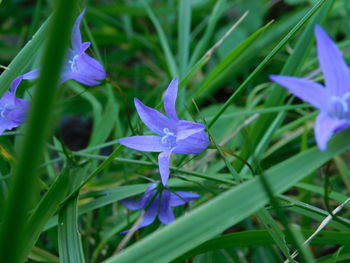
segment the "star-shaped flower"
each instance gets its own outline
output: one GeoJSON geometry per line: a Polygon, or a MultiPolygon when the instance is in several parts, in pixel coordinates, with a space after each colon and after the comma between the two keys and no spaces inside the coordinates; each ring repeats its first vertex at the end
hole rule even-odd
{"type": "Polygon", "coordinates": [[[172,153],[189,154],[198,154],[208,147],[209,143],[209,139],[207,134],[205,131],[206,126],[202,124],[197,123],[184,120],[179,120],[176,111],[175,105],[178,87],[178,81],[176,77],[170,84],[164,96],[164,108],[167,116],[152,108],[145,106],[142,102],[135,98],[134,101],[137,111],[141,119],[147,127],[158,135],[134,136],[120,139],[119,143],[125,146],[136,150],[148,152],[160,152],[158,159],[161,178],[164,186],[167,184],[170,172],[169,169],[170,158],[172,153]]]}
{"type": "MultiPolygon", "coordinates": [[[[173,192],[169,191],[167,187],[158,186],[158,183],[153,183],[148,186],[145,192],[144,196],[140,198],[132,197],[119,201],[130,210],[146,210],[141,223],[137,227],[137,229],[147,226],[153,223],[157,216],[160,222],[164,224],[168,224],[175,220],[174,213],[173,215],[172,207],[176,207],[184,204],[196,199],[200,197],[200,195],[193,193],[188,192],[180,191],[173,192]]],[[[122,233],[128,232],[127,230],[122,233]]]]}
{"type": "Polygon", "coordinates": [[[332,135],[350,126],[350,79],[349,70],[342,56],[341,52],[332,40],[320,26],[316,26],[315,31],[317,46],[318,57],[320,65],[324,75],[325,83],[325,88],[320,84],[305,78],[301,78],[286,76],[279,76],[275,75],[269,76],[273,81],[288,89],[292,94],[316,107],[320,112],[316,119],[315,128],[315,136],[318,147],[323,151],[326,151],[328,142],[332,135]]]}
{"type": "Polygon", "coordinates": [[[12,83],[10,91],[6,91],[0,100],[0,135],[6,130],[10,130],[17,127],[25,121],[26,115],[30,102],[27,100],[16,97],[16,92],[19,82],[23,79],[29,80],[37,77],[37,72],[33,71],[32,72],[26,73],[15,79],[12,83]]]}

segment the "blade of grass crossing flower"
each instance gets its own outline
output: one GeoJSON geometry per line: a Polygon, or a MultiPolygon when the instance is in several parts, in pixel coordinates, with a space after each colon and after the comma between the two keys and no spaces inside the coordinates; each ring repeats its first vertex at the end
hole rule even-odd
{"type": "Polygon", "coordinates": [[[256,68],[245,80],[230,97],[224,104],[214,117],[212,121],[209,124],[209,128],[214,125],[218,118],[224,113],[227,108],[248,86],[263,69],[267,66],[270,61],[287,43],[306,23],[328,0],[319,0],[310,10],[289,32],[275,47],[264,59],[256,68]]]}
{"type": "Polygon", "coordinates": [[[175,59],[172,53],[166,36],[161,24],[148,4],[144,1],[142,1],[148,15],[156,29],[163,51],[164,52],[169,71],[172,77],[173,78],[179,75],[179,73],[175,59]]]}
{"type": "MultiPolygon", "coordinates": [[[[261,208],[268,203],[269,199],[264,190],[258,177],[252,179],[229,190],[177,220],[173,223],[155,232],[116,255],[105,261],[105,263],[112,263],[116,262],[121,263],[142,261],[146,263],[151,262],[168,262],[180,256],[184,253],[221,233],[226,229],[246,218],[261,208]]],[[[300,180],[321,166],[334,156],[339,154],[349,149],[350,137],[350,132],[348,131],[337,135],[331,142],[327,152],[321,152],[315,147],[309,150],[303,152],[273,167],[266,172],[266,177],[274,194],[278,194],[284,192],[300,180]]]]}
{"type": "Polygon", "coordinates": [[[8,66],[6,70],[1,74],[0,79],[0,96],[2,96],[6,90],[10,87],[11,82],[26,69],[27,66],[37,54],[39,50],[43,45],[47,33],[51,18],[48,18],[38,30],[34,35],[32,39],[26,44],[8,66]]]}
{"type": "MultiPolygon", "coordinates": [[[[56,88],[58,84],[60,72],[64,61],[66,50],[69,40],[72,26],[75,7],[77,0],[61,0],[55,4],[56,9],[50,22],[50,29],[45,36],[47,40],[45,49],[43,54],[42,69],[38,82],[38,85],[33,98],[33,103],[30,110],[25,134],[19,151],[18,164],[14,169],[12,185],[7,204],[4,211],[4,218],[0,235],[0,257],[3,262],[18,262],[20,255],[17,251],[22,251],[24,244],[22,238],[25,232],[25,221],[32,201],[32,197],[36,194],[37,170],[47,134],[49,130],[49,126],[54,103],[56,95],[56,88]]],[[[27,51],[34,53],[32,49],[27,51]]]]}
{"type": "Polygon", "coordinates": [[[85,262],[82,246],[80,234],[78,229],[77,220],[78,215],[77,212],[77,201],[78,197],[77,194],[74,198],[74,195],[65,205],[61,210],[59,214],[58,235],[59,254],[61,263],[69,263],[73,262],[76,263],[80,263],[85,262]]]}
{"type": "Polygon", "coordinates": [[[179,76],[180,80],[183,77],[187,70],[189,55],[190,40],[191,20],[191,12],[192,14],[191,5],[191,1],[183,0],[179,0],[178,3],[178,45],[179,67],[179,76]]]}

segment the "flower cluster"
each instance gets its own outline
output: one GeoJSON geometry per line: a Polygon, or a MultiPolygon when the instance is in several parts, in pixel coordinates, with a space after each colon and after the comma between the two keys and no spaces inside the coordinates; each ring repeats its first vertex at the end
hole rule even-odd
{"type": "Polygon", "coordinates": [[[123,201],[122,203],[128,207],[139,207],[137,209],[146,209],[145,204],[149,202],[148,196],[156,196],[145,214],[143,221],[139,227],[145,226],[153,222],[157,214],[162,223],[167,224],[174,220],[170,207],[182,204],[195,198],[189,198],[189,196],[199,196],[190,193],[182,192],[178,192],[178,197],[182,197],[182,202],[172,200],[179,200],[174,197],[170,199],[171,194],[167,189],[167,185],[170,173],[170,158],[173,153],[188,154],[199,154],[209,146],[209,139],[205,130],[206,126],[202,124],[179,119],[176,110],[176,101],[178,89],[178,79],[174,78],[170,83],[164,95],[164,109],[167,116],[154,109],[147,106],[135,98],[134,102],[137,111],[144,124],[157,135],[150,135],[134,136],[120,139],[119,143],[127,147],[137,150],[147,152],[161,152],[158,156],[159,169],[164,190],[161,190],[159,195],[156,195],[154,191],[147,190],[142,200],[143,205],[133,206],[134,202],[123,201]]]}
{"type": "MultiPolygon", "coordinates": [[[[75,80],[83,84],[91,86],[98,85],[106,76],[105,70],[100,62],[86,54],[85,52],[90,45],[90,42],[82,42],[80,26],[85,11],[84,9],[76,20],[73,27],[71,39],[72,47],[69,51],[60,78],[60,84],[70,79],[75,80]]],[[[10,130],[17,127],[24,122],[30,103],[28,100],[17,98],[16,93],[17,88],[22,80],[28,80],[37,78],[40,72],[40,69],[36,69],[19,76],[12,81],[10,91],[6,91],[2,98],[0,100],[0,135],[6,130],[10,130]]]]}

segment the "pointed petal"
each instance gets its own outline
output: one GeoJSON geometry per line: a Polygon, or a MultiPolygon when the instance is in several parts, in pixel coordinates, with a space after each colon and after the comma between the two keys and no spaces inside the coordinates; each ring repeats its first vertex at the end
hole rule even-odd
{"type": "Polygon", "coordinates": [[[132,230],[136,230],[144,227],[149,225],[153,223],[157,216],[160,203],[159,198],[159,196],[157,196],[154,200],[150,206],[147,210],[143,217],[143,219],[141,223],[137,227],[133,229],[133,228],[122,232],[120,233],[125,234],[132,230]]]}
{"type": "Polygon", "coordinates": [[[143,220],[139,227],[139,228],[144,227],[153,223],[158,213],[158,211],[160,203],[159,196],[157,196],[154,200],[150,206],[147,210],[143,218],[143,220]]]}
{"type": "Polygon", "coordinates": [[[294,95],[317,108],[325,110],[328,104],[330,96],[328,90],[321,85],[308,79],[285,76],[271,75],[270,78],[273,81],[286,88],[294,95]]]}
{"type": "Polygon", "coordinates": [[[22,80],[29,80],[34,79],[38,77],[40,71],[39,69],[35,69],[35,70],[30,71],[24,74],[19,76],[12,81],[11,85],[11,89],[10,89],[13,94],[15,94],[18,87],[22,80]]]}
{"type": "Polygon", "coordinates": [[[168,128],[171,132],[175,133],[176,131],[176,123],[175,121],[168,118],[158,111],[145,105],[140,101],[136,98],[134,100],[135,106],[139,115],[141,119],[148,128],[154,132],[162,136],[165,135],[164,132],[164,128],[168,128]]]}
{"type": "Polygon", "coordinates": [[[161,137],[159,136],[150,135],[148,136],[135,136],[123,138],[119,139],[119,143],[129,148],[131,148],[139,151],[150,152],[162,152],[168,150],[168,147],[164,146],[161,142],[161,137]]]}
{"type": "Polygon", "coordinates": [[[176,78],[174,78],[169,85],[165,93],[164,98],[164,109],[166,113],[170,118],[174,120],[178,120],[178,118],[176,110],[176,100],[178,88],[178,79],[176,78]]]}
{"type": "Polygon", "coordinates": [[[315,28],[315,32],[316,36],[318,57],[324,75],[326,86],[330,91],[332,95],[337,96],[341,96],[350,91],[350,77],[348,68],[342,56],[341,52],[333,41],[321,27],[317,25],[315,28]]]}
{"type": "Polygon", "coordinates": [[[171,207],[174,207],[182,205],[191,201],[199,198],[201,196],[198,194],[189,192],[179,191],[174,192],[176,193],[171,193],[171,197],[170,204],[171,207]]]}
{"type": "Polygon", "coordinates": [[[146,208],[149,201],[153,198],[156,193],[157,183],[153,183],[149,185],[146,190],[143,197],[140,198],[136,197],[131,197],[118,201],[121,203],[129,209],[131,210],[135,210],[144,209],[146,208]]]}
{"type": "Polygon", "coordinates": [[[190,136],[191,136],[196,133],[204,131],[206,127],[204,124],[197,123],[184,120],[180,120],[177,124],[177,141],[183,140],[190,136]]]}
{"type": "Polygon", "coordinates": [[[208,147],[209,143],[209,138],[206,132],[205,131],[201,131],[194,134],[182,140],[177,141],[176,146],[173,151],[174,153],[189,154],[196,154],[200,153],[208,147]]]}
{"type": "Polygon", "coordinates": [[[72,45],[73,49],[77,51],[81,51],[82,40],[81,36],[80,27],[81,22],[86,10],[85,8],[80,14],[76,20],[74,24],[71,37],[72,45]]]}
{"type": "Polygon", "coordinates": [[[161,192],[161,198],[158,219],[164,224],[168,224],[175,220],[175,218],[172,210],[170,206],[170,201],[171,195],[170,191],[166,190],[163,190],[162,194],[161,192]]]}
{"type": "Polygon", "coordinates": [[[315,128],[315,137],[317,144],[321,151],[326,151],[328,142],[332,135],[350,126],[350,122],[343,120],[333,118],[329,117],[326,113],[321,113],[317,116],[316,120],[314,130],[315,128]]]}
{"type": "Polygon", "coordinates": [[[170,167],[170,159],[172,152],[173,151],[167,151],[160,153],[158,157],[159,168],[162,182],[163,185],[166,186],[169,178],[170,172],[169,165],[170,167]]]}
{"type": "Polygon", "coordinates": [[[118,201],[130,210],[137,210],[144,209],[143,202],[142,198],[132,197],[118,201]]]}

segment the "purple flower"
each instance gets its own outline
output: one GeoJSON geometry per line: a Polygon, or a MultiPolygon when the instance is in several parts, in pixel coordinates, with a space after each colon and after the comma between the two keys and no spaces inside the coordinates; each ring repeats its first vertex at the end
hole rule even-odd
{"type": "MultiPolygon", "coordinates": [[[[181,191],[171,192],[165,187],[158,187],[158,183],[153,183],[148,186],[145,192],[144,196],[140,198],[132,197],[119,201],[130,210],[146,210],[141,223],[137,227],[137,229],[147,226],[153,223],[157,216],[160,222],[164,224],[168,224],[175,220],[174,213],[173,215],[172,207],[180,206],[185,204],[200,197],[200,195],[193,193],[181,191]]],[[[127,230],[122,233],[128,232],[127,230]]]]}
{"type": "Polygon", "coordinates": [[[91,86],[98,85],[101,81],[105,79],[106,75],[105,70],[101,64],[95,59],[86,54],[85,52],[89,47],[91,43],[89,42],[82,42],[81,34],[80,30],[80,26],[85,10],[85,8],[76,20],[73,29],[71,38],[72,44],[72,49],[69,49],[69,53],[67,61],[64,67],[63,72],[61,78],[61,82],[64,82],[70,79],[73,79],[83,84],[91,86]]]}
{"type": "Polygon", "coordinates": [[[6,130],[10,130],[17,127],[24,122],[26,117],[26,113],[30,103],[28,100],[17,98],[16,95],[17,86],[21,81],[23,79],[29,80],[37,77],[37,71],[33,71],[22,75],[16,78],[12,83],[10,91],[6,91],[0,100],[0,136],[6,130]]]}
{"type": "Polygon", "coordinates": [[[274,75],[270,76],[271,80],[283,86],[296,96],[301,99],[309,103],[320,110],[315,123],[315,136],[318,147],[323,151],[326,151],[328,142],[332,135],[350,126],[350,78],[349,71],[340,51],[332,40],[320,26],[316,26],[315,31],[317,43],[317,49],[319,62],[325,78],[325,87],[308,79],[285,76],[278,76],[274,75]]]}
{"type": "Polygon", "coordinates": [[[134,136],[120,139],[119,143],[125,146],[136,150],[148,152],[160,152],[158,159],[161,178],[164,186],[167,184],[170,172],[169,170],[170,158],[172,153],[189,154],[198,154],[208,147],[209,143],[209,138],[205,131],[206,126],[202,124],[197,123],[184,120],[179,120],[176,111],[175,105],[178,87],[178,81],[176,77],[170,84],[164,96],[164,107],[165,111],[168,116],[166,116],[154,109],[146,106],[136,98],[134,100],[135,106],[140,117],[146,126],[158,135],[138,136],[134,136]]]}
{"type": "MultiPolygon", "coordinates": [[[[75,80],[83,84],[90,86],[98,85],[106,76],[105,70],[100,62],[86,54],[85,52],[89,47],[91,43],[89,42],[82,42],[80,29],[80,25],[85,12],[85,8],[76,20],[73,27],[71,39],[72,45],[68,52],[68,56],[64,64],[60,79],[60,83],[64,82],[71,79],[75,80]]],[[[19,85],[22,79],[26,79],[20,76],[14,80],[12,85],[19,85]]],[[[34,74],[36,79],[39,74],[40,69],[36,69],[25,74],[34,74]]]]}

